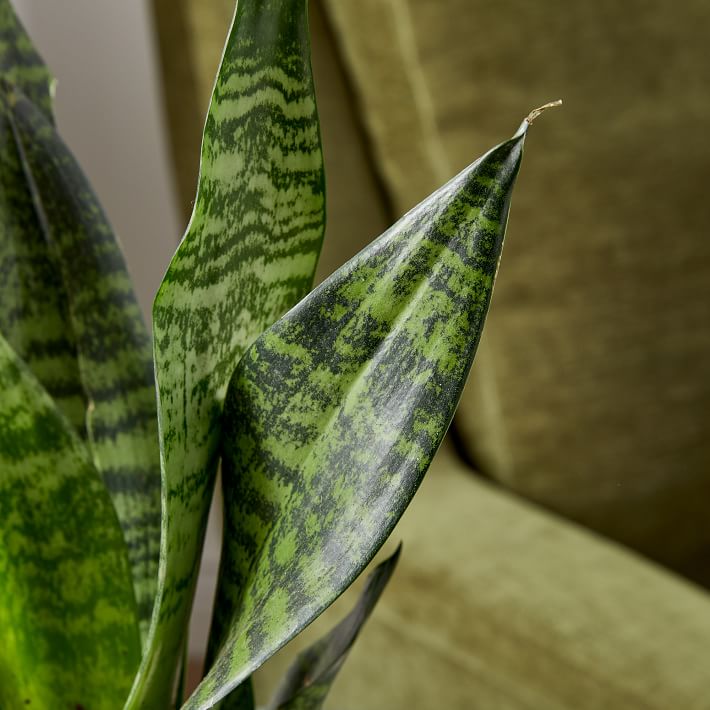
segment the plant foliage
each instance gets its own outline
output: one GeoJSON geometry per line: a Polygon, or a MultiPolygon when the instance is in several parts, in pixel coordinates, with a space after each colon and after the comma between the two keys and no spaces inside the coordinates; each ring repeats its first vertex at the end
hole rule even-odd
{"type": "MultiPolygon", "coordinates": [[[[152,349],[115,237],[87,181],[53,126],[50,76],[6,0],[0,2],[0,352],[0,706],[123,710],[176,707],[172,694],[185,650],[187,627],[217,468],[222,461],[225,514],[223,550],[205,678],[182,708],[254,708],[250,674],[332,603],[364,569],[391,532],[416,491],[450,423],[481,335],[499,262],[512,192],[529,123],[437,191],[309,294],[325,226],[324,170],[310,59],[306,0],[239,0],[205,124],[194,214],[154,301],[152,349]]],[[[300,657],[271,703],[271,710],[319,709],[350,648],[395,568],[399,552],[376,569],[356,607],[333,631],[300,657]]]]}

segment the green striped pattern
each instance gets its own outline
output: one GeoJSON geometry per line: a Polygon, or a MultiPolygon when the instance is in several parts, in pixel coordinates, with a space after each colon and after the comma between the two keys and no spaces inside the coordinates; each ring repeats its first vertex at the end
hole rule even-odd
{"type": "Polygon", "coordinates": [[[527,122],[513,138],[495,148],[423,202],[314,291],[260,337],[245,354],[231,380],[225,402],[223,471],[226,509],[225,536],[217,600],[217,628],[229,626],[231,632],[207,676],[184,707],[190,710],[211,708],[324,609],[348,586],[381,546],[413,496],[448,427],[469,371],[487,312],[501,251],[513,183],[518,172],[527,122]]]}
{"type": "Polygon", "coordinates": [[[156,296],[153,313],[164,497],[160,581],[147,653],[128,705],[132,710],[163,707],[170,693],[188,619],[218,458],[222,403],[230,375],[249,344],[310,289],[324,229],[324,180],[319,131],[310,65],[306,0],[240,0],[217,80],[205,128],[198,193],[191,223],[156,296]]]}
{"type": "Polygon", "coordinates": [[[47,119],[51,121],[50,88],[51,78],[15,15],[9,0],[0,0],[0,275],[0,331],[45,387],[80,434],[84,435],[85,398],[79,375],[74,337],[68,319],[66,302],[57,265],[50,254],[37,218],[18,152],[17,139],[6,98],[13,85],[17,86],[39,106],[47,119]]]}
{"type": "Polygon", "coordinates": [[[10,0],[0,0],[0,76],[21,89],[24,94],[42,111],[48,120],[52,121],[52,97],[53,77],[36,51],[14,11],[10,0]]]}
{"type": "Polygon", "coordinates": [[[115,710],[122,706],[141,656],[134,595],[124,541],[111,500],[83,445],[44,389],[4,340],[0,338],[0,583],[0,708],[11,710],[26,708],[84,708],[88,710],[115,710]]]}
{"type": "MultiPolygon", "coordinates": [[[[79,375],[87,403],[85,414],[89,446],[94,464],[105,482],[118,515],[128,548],[142,630],[147,633],[157,583],[160,525],[160,478],[156,407],[151,345],[119,248],[98,202],[76,162],[42,112],[20,93],[11,90],[5,94],[19,155],[37,216],[32,224],[38,225],[48,259],[56,265],[49,283],[65,294],[68,318],[76,344],[79,375]]],[[[37,293],[25,295],[29,301],[38,297],[37,293]]],[[[56,360],[53,364],[58,368],[66,363],[56,360]]]]}
{"type": "Polygon", "coordinates": [[[355,607],[333,630],[299,655],[270,704],[267,710],[320,710],[338,673],[345,661],[349,651],[375,606],[395,570],[400,554],[401,545],[394,554],[376,567],[371,575],[355,607]]]}

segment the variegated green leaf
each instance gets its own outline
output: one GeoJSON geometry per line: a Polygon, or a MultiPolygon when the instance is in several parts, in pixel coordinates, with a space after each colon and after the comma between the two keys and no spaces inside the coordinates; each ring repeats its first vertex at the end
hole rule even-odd
{"type": "Polygon", "coordinates": [[[91,456],[108,489],[117,512],[128,547],[142,631],[147,634],[157,583],[160,525],[160,475],[156,407],[151,345],[120,249],[97,200],[75,160],[45,116],[17,90],[9,90],[7,97],[20,157],[44,239],[58,268],[67,298],[69,318],[77,345],[80,380],[87,399],[86,425],[91,456]]]}
{"type": "Polygon", "coordinates": [[[230,692],[228,696],[221,700],[216,707],[220,710],[252,710],[255,706],[255,701],[253,685],[250,679],[241,684],[230,692]]]}
{"type": "Polygon", "coordinates": [[[94,710],[114,710],[122,706],[141,656],[135,602],[124,540],[112,503],[81,441],[45,391],[4,339],[0,337],[0,548],[0,707],[9,710],[24,708],[83,708],[94,710]]]}
{"type": "Polygon", "coordinates": [[[189,658],[189,644],[187,634],[183,644],[183,650],[179,662],[177,678],[175,689],[175,695],[173,705],[175,710],[179,710],[182,706],[184,702],[186,689],[189,658]]]}
{"type": "Polygon", "coordinates": [[[377,566],[368,579],[366,586],[353,610],[329,633],[299,655],[287,674],[283,683],[270,703],[268,710],[320,710],[340,669],[344,663],[351,648],[389,581],[396,567],[400,555],[401,545],[393,555],[377,566]]]}
{"type": "Polygon", "coordinates": [[[310,65],[306,0],[240,0],[218,75],[204,133],[198,194],[191,222],[156,297],[153,312],[164,496],[160,582],[147,653],[128,706],[132,709],[162,707],[172,683],[189,614],[217,463],[222,404],[229,377],[248,345],[310,289],[324,229],[324,181],[319,131],[310,65]]]}
{"type": "Polygon", "coordinates": [[[10,86],[16,85],[37,104],[47,119],[51,121],[50,90],[51,78],[15,15],[9,0],[0,0],[0,274],[0,330],[14,349],[39,379],[80,434],[84,436],[84,421],[86,405],[80,379],[73,333],[68,319],[66,300],[58,267],[49,252],[47,242],[41,230],[18,153],[17,140],[4,98],[10,86]]]}
{"type": "Polygon", "coordinates": [[[224,543],[217,600],[218,628],[229,624],[230,633],[209,673],[185,705],[188,710],[206,710],[218,702],[332,602],[363,569],[387,537],[417,489],[449,425],[474,356],[488,307],[502,245],[511,192],[522,154],[527,120],[515,136],[492,150],[418,206],[284,316],[249,348],[231,379],[225,402],[223,468],[226,514],[224,543]]]}
{"type": "Polygon", "coordinates": [[[16,86],[42,111],[48,120],[52,120],[52,95],[53,78],[32,44],[14,11],[11,0],[0,0],[0,76],[16,86]]]}

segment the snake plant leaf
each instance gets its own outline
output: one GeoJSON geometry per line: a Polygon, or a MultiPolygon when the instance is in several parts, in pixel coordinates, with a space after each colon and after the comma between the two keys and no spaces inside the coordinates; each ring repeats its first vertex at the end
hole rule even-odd
{"type": "Polygon", "coordinates": [[[27,363],[33,373],[45,387],[81,436],[85,434],[84,420],[86,404],[79,374],[75,342],[67,314],[66,300],[58,270],[41,230],[19,156],[16,135],[6,99],[10,85],[17,85],[39,108],[48,120],[52,122],[51,97],[52,78],[18,19],[9,0],[0,0],[0,271],[3,275],[0,285],[0,330],[18,355],[27,363]]]}
{"type": "Polygon", "coordinates": [[[334,274],[256,340],[239,363],[228,386],[223,417],[223,468],[225,499],[225,534],[216,604],[220,625],[231,630],[208,674],[185,705],[188,710],[206,710],[218,702],[327,607],[363,569],[388,536],[417,489],[449,425],[472,362],[488,308],[502,246],[511,193],[519,167],[528,121],[524,121],[516,136],[493,149],[418,206],[334,274]]]}
{"type": "Polygon", "coordinates": [[[160,708],[171,687],[190,610],[218,458],[222,403],[230,375],[250,343],[310,289],[322,240],[325,216],[323,162],[310,62],[306,0],[240,0],[222,59],[204,131],[198,192],[191,222],[156,296],[153,312],[164,498],[160,583],[147,651],[128,708],[160,708]]]}
{"type": "Polygon", "coordinates": [[[235,688],[223,699],[215,706],[221,710],[252,710],[255,706],[255,699],[253,685],[250,678],[235,688]]]}
{"type": "Polygon", "coordinates": [[[54,262],[42,233],[22,168],[6,98],[10,86],[17,85],[38,106],[48,120],[52,121],[50,93],[51,77],[35,50],[16,16],[9,0],[0,0],[0,274],[0,331],[49,392],[80,434],[84,435],[85,398],[79,375],[75,343],[67,315],[67,307],[58,267],[54,262]]]}
{"type": "Polygon", "coordinates": [[[76,343],[81,383],[87,398],[86,423],[91,456],[110,493],[126,539],[143,634],[147,634],[157,583],[160,525],[160,465],[151,343],[119,247],[97,200],[71,153],[41,111],[16,90],[8,95],[21,159],[45,240],[56,261],[67,298],[68,312],[76,343]]]}
{"type": "Polygon", "coordinates": [[[0,590],[0,708],[84,708],[94,710],[114,710],[124,702],[140,659],[140,648],[136,609],[125,543],[110,497],[83,444],[36,378],[0,336],[0,590]]]}
{"type": "Polygon", "coordinates": [[[336,676],[344,663],[351,648],[389,581],[397,565],[401,549],[401,544],[394,554],[377,566],[368,579],[366,586],[353,610],[329,633],[299,655],[287,674],[283,683],[270,703],[268,710],[320,710],[336,676]]]}
{"type": "Polygon", "coordinates": [[[44,114],[48,121],[53,121],[52,108],[53,78],[26,33],[13,8],[11,0],[0,0],[0,76],[18,87],[44,114]]]}
{"type": "Polygon", "coordinates": [[[179,710],[184,703],[187,680],[187,675],[189,659],[189,641],[186,635],[183,644],[183,650],[180,658],[175,689],[175,695],[173,703],[174,710],[179,710]]]}

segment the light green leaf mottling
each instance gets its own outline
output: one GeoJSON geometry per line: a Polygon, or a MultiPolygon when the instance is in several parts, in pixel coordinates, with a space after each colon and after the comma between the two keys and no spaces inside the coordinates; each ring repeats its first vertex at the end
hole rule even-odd
{"type": "Polygon", "coordinates": [[[502,246],[511,193],[521,157],[527,121],[513,138],[493,149],[409,213],[291,310],[250,347],[232,376],[225,401],[223,466],[226,518],[215,627],[230,630],[209,673],[185,705],[186,710],[211,709],[333,601],[363,569],[388,536],[417,489],[449,425],[472,362],[488,308],[502,246]],[[295,548],[286,560],[282,547],[284,539],[295,540],[295,548]]]}
{"type": "Polygon", "coordinates": [[[14,11],[11,0],[0,0],[0,76],[20,89],[43,113],[46,119],[52,121],[52,92],[53,78],[26,33],[14,11]]]}
{"type": "Polygon", "coordinates": [[[9,710],[24,708],[84,708],[88,710],[115,710],[123,705],[141,655],[134,595],[124,540],[110,498],[82,443],[40,384],[4,340],[0,338],[0,559],[0,707],[9,710]]]}
{"type": "Polygon", "coordinates": [[[159,585],[147,652],[128,704],[129,710],[163,708],[170,693],[191,605],[219,452],[221,407],[230,375],[249,344],[310,289],[324,229],[324,181],[319,131],[310,65],[306,0],[240,0],[217,80],[205,128],[198,193],[191,222],[156,297],[153,311],[163,484],[163,527],[159,585]]]}
{"type": "Polygon", "coordinates": [[[366,586],[353,610],[329,633],[299,655],[287,674],[281,686],[270,703],[268,710],[320,710],[336,677],[343,665],[351,648],[389,581],[396,567],[401,549],[401,545],[393,555],[377,566],[368,579],[366,586]]]}
{"type": "Polygon", "coordinates": [[[66,299],[58,267],[50,253],[39,223],[18,153],[17,137],[12,124],[6,97],[13,87],[19,87],[40,109],[47,120],[52,121],[50,91],[51,77],[19,22],[9,0],[0,0],[0,274],[0,331],[52,396],[80,435],[84,436],[86,403],[79,375],[74,337],[67,313],[66,299]]]}
{"type": "Polygon", "coordinates": [[[151,345],[118,244],[96,198],[76,162],[44,115],[17,90],[9,89],[5,92],[6,118],[11,122],[25,179],[31,195],[45,252],[55,265],[54,279],[65,296],[68,318],[75,345],[81,386],[87,402],[85,417],[90,452],[113,500],[127,543],[143,634],[147,634],[157,583],[160,524],[160,481],[157,419],[151,345]]]}

